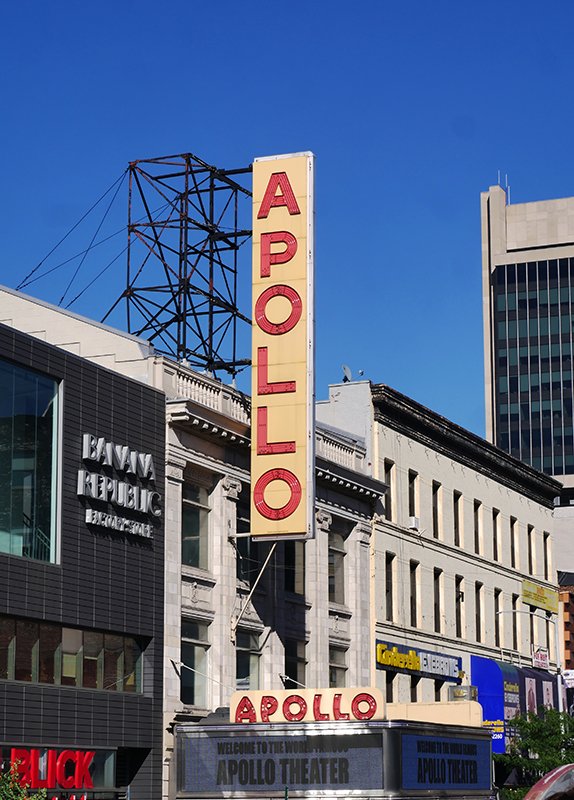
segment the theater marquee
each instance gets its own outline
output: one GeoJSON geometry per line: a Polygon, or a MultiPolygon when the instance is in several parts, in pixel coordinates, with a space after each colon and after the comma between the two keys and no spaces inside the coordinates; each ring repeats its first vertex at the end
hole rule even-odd
{"type": "Polygon", "coordinates": [[[310,152],[256,159],[253,165],[253,321],[252,344],[252,447],[251,470],[252,490],[251,535],[268,539],[311,538],[314,534],[314,233],[314,157],[310,152]]]}

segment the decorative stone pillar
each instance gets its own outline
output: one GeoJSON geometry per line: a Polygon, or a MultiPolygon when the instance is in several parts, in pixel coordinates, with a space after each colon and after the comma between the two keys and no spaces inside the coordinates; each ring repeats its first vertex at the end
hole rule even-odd
{"type": "Polygon", "coordinates": [[[307,624],[308,640],[306,650],[307,669],[306,673],[306,686],[316,688],[327,687],[329,679],[329,605],[328,582],[328,533],[332,520],[331,514],[323,509],[316,509],[316,537],[306,543],[306,599],[310,607],[307,612],[307,624]]]}

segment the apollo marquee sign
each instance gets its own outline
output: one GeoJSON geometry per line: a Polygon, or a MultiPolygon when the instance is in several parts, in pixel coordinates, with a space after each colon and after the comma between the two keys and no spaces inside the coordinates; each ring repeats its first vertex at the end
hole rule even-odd
{"type": "Polygon", "coordinates": [[[230,721],[236,723],[278,723],[339,722],[381,720],[386,719],[384,698],[380,690],[374,687],[336,689],[332,688],[264,691],[235,692],[230,699],[230,721]]]}
{"type": "Polygon", "coordinates": [[[314,158],[310,152],[291,155],[255,159],[253,166],[253,310],[252,349],[252,443],[251,476],[252,485],[251,536],[270,539],[311,538],[314,534],[314,158]]]}

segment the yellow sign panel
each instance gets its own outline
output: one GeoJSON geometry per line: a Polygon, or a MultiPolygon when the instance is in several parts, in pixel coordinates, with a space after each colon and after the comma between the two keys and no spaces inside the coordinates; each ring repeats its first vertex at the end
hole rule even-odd
{"type": "Polygon", "coordinates": [[[254,159],[253,171],[252,433],[251,468],[251,533],[253,537],[280,538],[311,538],[314,533],[314,239],[314,156],[310,153],[254,159]]]}
{"type": "Polygon", "coordinates": [[[522,590],[522,603],[546,610],[556,614],[558,613],[559,603],[559,595],[557,591],[523,579],[522,590]]]}

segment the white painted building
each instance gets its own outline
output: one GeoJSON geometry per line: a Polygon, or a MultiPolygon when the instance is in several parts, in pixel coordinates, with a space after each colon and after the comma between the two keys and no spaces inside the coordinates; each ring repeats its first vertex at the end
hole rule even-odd
{"type": "MultiPolygon", "coordinates": [[[[385,385],[373,385],[365,381],[330,386],[329,400],[317,404],[317,422],[334,425],[364,438],[372,474],[389,486],[383,518],[376,520],[372,554],[374,579],[372,616],[376,640],[398,644],[399,652],[411,649],[461,658],[465,682],[469,682],[471,654],[525,666],[531,665],[531,643],[546,646],[554,653],[553,626],[519,612],[528,610],[521,602],[523,577],[549,588],[555,585],[552,557],[553,499],[561,487],[557,482],[385,385]]],[[[411,670],[391,667],[377,672],[376,686],[387,689],[387,700],[397,701],[447,699],[446,687],[439,674],[421,678],[411,670]]]]}

